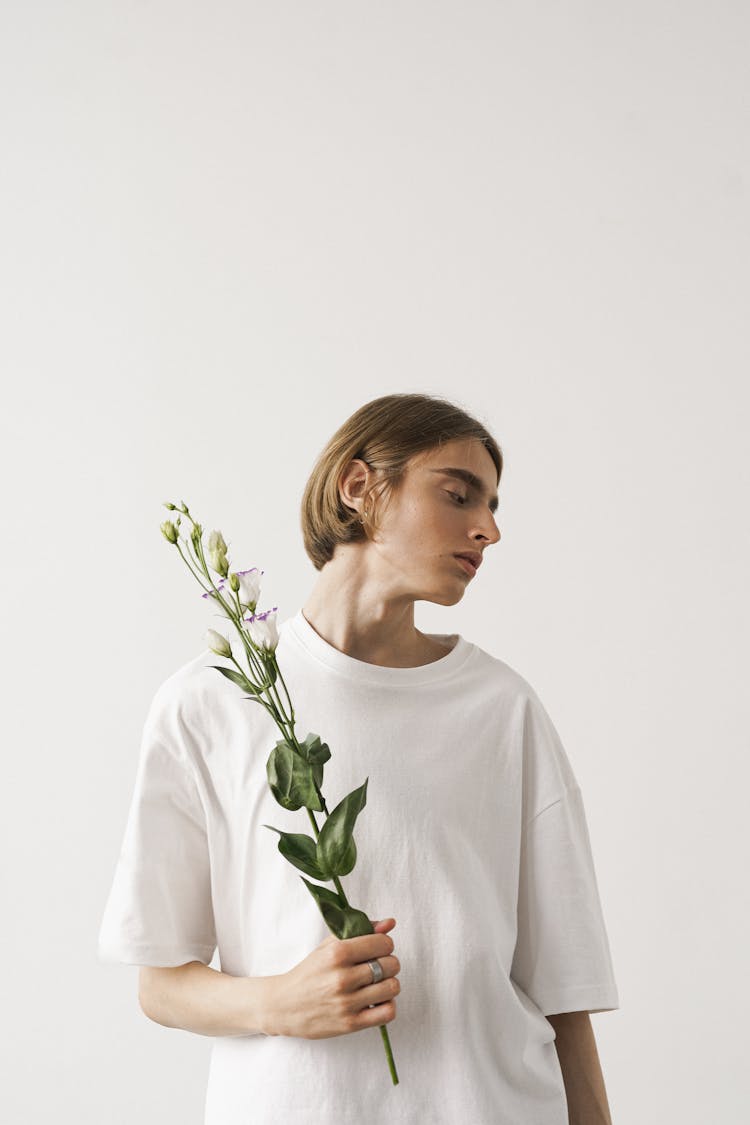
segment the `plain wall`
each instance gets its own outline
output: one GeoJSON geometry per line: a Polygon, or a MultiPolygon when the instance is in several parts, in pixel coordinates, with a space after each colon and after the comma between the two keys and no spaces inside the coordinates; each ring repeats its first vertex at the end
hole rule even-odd
{"type": "Polygon", "coordinates": [[[505,453],[498,522],[503,536],[457,606],[417,605],[420,629],[460,633],[509,663],[533,684],[556,724],[582,788],[622,1008],[592,1017],[615,1125],[737,1125],[746,1120],[748,710],[748,131],[748,5],[640,0],[630,3],[192,3],[32,2],[4,6],[0,20],[2,307],[3,716],[1,1117],[17,1123],[200,1125],[211,1039],[153,1024],[137,1007],[137,967],[99,965],[95,941],[126,821],[145,711],[160,681],[202,649],[208,618],[196,586],[159,533],[164,500],[185,500],[204,526],[221,528],[238,564],[265,569],[262,608],[278,605],[281,620],[301,607],[317,575],[302,548],[298,503],[316,455],[339,424],[364,401],[395,390],[450,396],[493,429],[505,453]]]}

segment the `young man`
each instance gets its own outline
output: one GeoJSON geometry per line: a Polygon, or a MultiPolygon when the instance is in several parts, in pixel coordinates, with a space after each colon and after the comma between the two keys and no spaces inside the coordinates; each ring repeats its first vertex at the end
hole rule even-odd
{"type": "Polygon", "coordinates": [[[589,1013],[619,1007],[579,786],[556,730],[532,687],[506,664],[460,636],[424,634],[414,624],[414,602],[456,605],[500,534],[495,517],[503,454],[483,426],[453,404],[429,396],[393,394],[366,404],[333,435],[309,479],[302,502],[303,539],[319,577],[303,608],[281,625],[277,657],[296,709],[298,732],[316,731],[331,747],[324,787],[329,808],[368,777],[368,804],[356,822],[357,865],[344,881],[349,902],[379,919],[373,935],[340,941],[327,932],[319,911],[264,825],[304,832],[300,814],[279,809],[269,791],[263,765],[277,734],[270,719],[213,670],[211,654],[192,660],[160,686],[149,714],[126,839],[100,936],[101,958],[140,964],[140,1005],[156,1022],[215,1037],[206,1102],[205,1125],[366,1123],[506,1125],[605,1125],[610,1119],[589,1013]],[[400,1082],[392,1087],[379,1035],[358,1033],[387,1022],[400,1082]],[[218,945],[222,971],[207,965],[218,945]],[[398,949],[390,935],[398,919],[398,949]]]}

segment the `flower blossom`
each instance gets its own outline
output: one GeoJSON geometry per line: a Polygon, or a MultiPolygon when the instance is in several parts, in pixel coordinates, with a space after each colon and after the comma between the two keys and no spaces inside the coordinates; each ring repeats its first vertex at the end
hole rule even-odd
{"type": "Polygon", "coordinates": [[[239,582],[239,599],[241,604],[249,608],[253,609],[257,604],[260,592],[260,582],[261,576],[264,572],[259,570],[256,566],[248,570],[235,572],[239,582]]]}
{"type": "Polygon", "coordinates": [[[260,580],[264,572],[255,567],[244,571],[230,573],[226,578],[221,578],[216,585],[216,590],[210,590],[201,595],[203,599],[213,599],[220,613],[227,615],[217,596],[217,592],[234,608],[234,592],[238,594],[241,607],[254,610],[260,594],[260,580]],[[235,585],[238,589],[234,590],[235,585]]]}
{"type": "Polygon", "coordinates": [[[252,641],[259,647],[273,652],[277,647],[279,640],[276,618],[277,606],[272,609],[243,619],[246,625],[252,641]]]}

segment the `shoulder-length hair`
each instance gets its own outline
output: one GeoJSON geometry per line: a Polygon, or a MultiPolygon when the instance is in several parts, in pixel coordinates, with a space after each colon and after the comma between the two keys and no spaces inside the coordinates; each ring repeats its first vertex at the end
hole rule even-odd
{"type": "Polygon", "coordinates": [[[378,511],[397,490],[404,476],[407,463],[414,456],[456,439],[476,438],[485,446],[496,467],[498,485],[502,474],[503,458],[500,446],[482,423],[455,404],[441,397],[415,393],[385,395],[366,403],[347,419],[332,436],[320,454],[306,484],[301,502],[301,525],[305,549],[316,570],[320,570],[332,558],[336,544],[363,541],[377,528],[378,511]],[[368,510],[367,517],[344,504],[339,489],[340,478],[352,459],[362,459],[374,470],[376,479],[364,499],[363,508],[368,510]]]}

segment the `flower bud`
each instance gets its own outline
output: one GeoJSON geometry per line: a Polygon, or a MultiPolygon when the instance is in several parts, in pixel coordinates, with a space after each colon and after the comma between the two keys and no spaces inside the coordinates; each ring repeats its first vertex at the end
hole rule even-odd
{"type": "Polygon", "coordinates": [[[173,503],[169,502],[164,502],[163,506],[164,506],[169,510],[174,510],[177,508],[176,507],[173,503]]]}
{"type": "Polygon", "coordinates": [[[174,524],[170,521],[164,521],[160,526],[163,535],[171,544],[176,544],[178,540],[178,531],[174,524]]]}
{"type": "Polygon", "coordinates": [[[240,589],[240,581],[236,573],[232,572],[229,576],[229,585],[232,591],[236,594],[240,589]]]}
{"type": "Polygon", "coordinates": [[[230,643],[224,636],[210,628],[206,631],[205,638],[209,649],[221,657],[232,658],[232,651],[230,643]]]}
{"type": "Polygon", "coordinates": [[[279,640],[276,618],[277,606],[271,610],[243,619],[251,639],[257,647],[273,652],[277,647],[279,640]]]}
{"type": "Polygon", "coordinates": [[[209,552],[209,563],[214,571],[224,577],[226,577],[229,568],[226,556],[218,552],[209,552]]]}
{"type": "Polygon", "coordinates": [[[217,551],[226,555],[228,549],[221,532],[218,530],[212,530],[209,534],[207,542],[207,547],[209,551],[217,551]]]}
{"type": "Polygon", "coordinates": [[[213,570],[225,578],[228,573],[227,546],[220,531],[214,530],[208,535],[207,550],[209,562],[213,570]]]}

